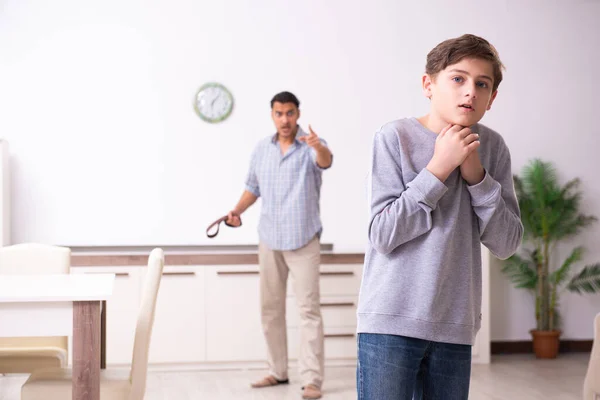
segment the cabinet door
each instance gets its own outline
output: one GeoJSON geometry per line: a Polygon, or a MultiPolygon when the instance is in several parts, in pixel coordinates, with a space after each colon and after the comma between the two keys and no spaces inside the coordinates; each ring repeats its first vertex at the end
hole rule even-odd
{"type": "Polygon", "coordinates": [[[259,290],[259,274],[257,265],[238,265],[234,266],[222,266],[206,267],[206,325],[207,361],[261,361],[266,359],[266,348],[261,325],[259,290]]]}
{"type": "MultiPolygon", "coordinates": [[[[320,306],[323,322],[325,328],[338,327],[345,327],[356,328],[357,322],[356,314],[357,310],[357,296],[321,296],[320,306]]],[[[298,327],[300,324],[300,319],[296,296],[287,298],[287,317],[286,319],[288,327],[298,327]]]]}
{"type": "MultiPolygon", "coordinates": [[[[324,351],[326,361],[333,360],[352,360],[357,358],[356,329],[351,327],[324,327],[324,351]]],[[[300,336],[299,328],[288,328],[288,338],[289,358],[293,360],[297,359],[299,354],[300,336]]]]}
{"type": "Polygon", "coordinates": [[[112,295],[106,304],[106,354],[107,366],[114,365],[131,365],[135,331],[141,297],[142,272],[144,268],[138,267],[75,267],[70,270],[74,273],[115,273],[115,282],[112,295]]]}
{"type": "Polygon", "coordinates": [[[6,246],[11,244],[11,209],[10,204],[11,192],[10,175],[11,177],[9,145],[5,139],[0,139],[0,246],[6,246]]]}
{"type": "MultiPolygon", "coordinates": [[[[362,264],[322,264],[320,267],[320,292],[321,296],[357,296],[360,288],[360,284],[362,277],[362,264]]],[[[287,293],[288,297],[295,296],[293,288],[293,278],[291,273],[288,279],[288,288],[287,293]]]]}
{"type": "Polygon", "coordinates": [[[205,291],[203,267],[175,266],[165,266],[158,294],[155,317],[150,346],[149,363],[196,363],[205,361],[205,291]]]}

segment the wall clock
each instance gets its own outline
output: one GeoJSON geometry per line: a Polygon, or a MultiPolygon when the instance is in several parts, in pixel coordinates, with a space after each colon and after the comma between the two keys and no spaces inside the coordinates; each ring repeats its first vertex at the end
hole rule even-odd
{"type": "Polygon", "coordinates": [[[200,87],[194,99],[194,107],[197,114],[205,121],[211,123],[216,123],[221,122],[228,118],[232,111],[234,103],[233,97],[230,91],[222,84],[213,82],[209,82],[200,87]]]}

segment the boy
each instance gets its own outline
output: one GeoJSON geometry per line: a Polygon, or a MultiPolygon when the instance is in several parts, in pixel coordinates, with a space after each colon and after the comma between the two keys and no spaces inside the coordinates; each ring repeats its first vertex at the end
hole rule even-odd
{"type": "Polygon", "coordinates": [[[374,138],[370,176],[370,215],[369,237],[358,309],[358,355],[357,378],[358,399],[370,400],[439,399],[468,399],[471,361],[471,346],[480,327],[481,297],[481,242],[498,258],[505,259],[514,253],[521,242],[523,230],[513,184],[509,150],[499,134],[478,122],[491,107],[502,79],[502,64],[494,47],[485,39],[469,34],[442,42],[428,54],[425,74],[422,79],[423,92],[430,100],[430,112],[422,117],[397,120],[384,125],[374,138]]]}

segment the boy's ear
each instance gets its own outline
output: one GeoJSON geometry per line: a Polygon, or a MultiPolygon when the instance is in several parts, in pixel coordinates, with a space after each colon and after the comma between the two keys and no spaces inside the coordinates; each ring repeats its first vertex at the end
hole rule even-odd
{"type": "Polygon", "coordinates": [[[488,105],[486,110],[489,111],[491,108],[492,104],[494,101],[498,93],[497,89],[492,95],[489,100],[488,105]]]}
{"type": "Polygon", "coordinates": [[[427,98],[431,99],[432,95],[431,87],[433,80],[431,76],[427,74],[423,74],[422,79],[422,85],[423,93],[427,98]]]}

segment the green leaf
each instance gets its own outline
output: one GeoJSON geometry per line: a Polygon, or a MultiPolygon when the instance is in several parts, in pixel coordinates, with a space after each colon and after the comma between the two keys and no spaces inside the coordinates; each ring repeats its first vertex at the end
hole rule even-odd
{"type": "Polygon", "coordinates": [[[532,262],[524,259],[516,254],[504,261],[504,265],[501,271],[506,274],[512,283],[514,283],[516,288],[535,289],[537,282],[537,273],[532,262]]]}
{"type": "Polygon", "coordinates": [[[521,218],[524,228],[524,239],[529,240],[541,240],[549,242],[555,242],[578,233],[585,227],[597,220],[594,216],[583,215],[579,213],[582,194],[578,189],[580,183],[579,179],[573,179],[561,187],[558,180],[555,168],[549,163],[534,158],[523,170],[521,177],[514,177],[515,187],[521,213],[521,218]]]}
{"type": "Polygon", "coordinates": [[[517,288],[524,288],[534,292],[536,303],[536,320],[539,329],[547,329],[549,324],[560,326],[560,318],[558,305],[560,292],[559,286],[567,290],[578,293],[600,293],[600,264],[587,266],[574,276],[574,270],[582,258],[582,247],[575,248],[562,264],[554,260],[552,249],[563,240],[576,235],[598,219],[582,213],[582,195],[579,179],[573,179],[562,185],[556,170],[552,164],[538,159],[533,159],[523,169],[520,176],[513,176],[515,190],[521,214],[521,220],[524,230],[522,249],[523,256],[513,256],[503,264],[503,271],[517,288]],[[550,322],[551,310],[556,312],[550,322]],[[555,269],[550,267],[557,265],[561,268],[555,269]]]}
{"type": "Polygon", "coordinates": [[[580,261],[583,253],[583,247],[576,247],[571,253],[564,262],[560,268],[553,272],[550,276],[550,282],[558,286],[565,282],[568,276],[572,266],[574,262],[580,261]]]}
{"type": "Polygon", "coordinates": [[[579,294],[588,293],[596,293],[600,292],[600,263],[584,267],[581,272],[572,278],[567,287],[568,290],[579,294]]]}

